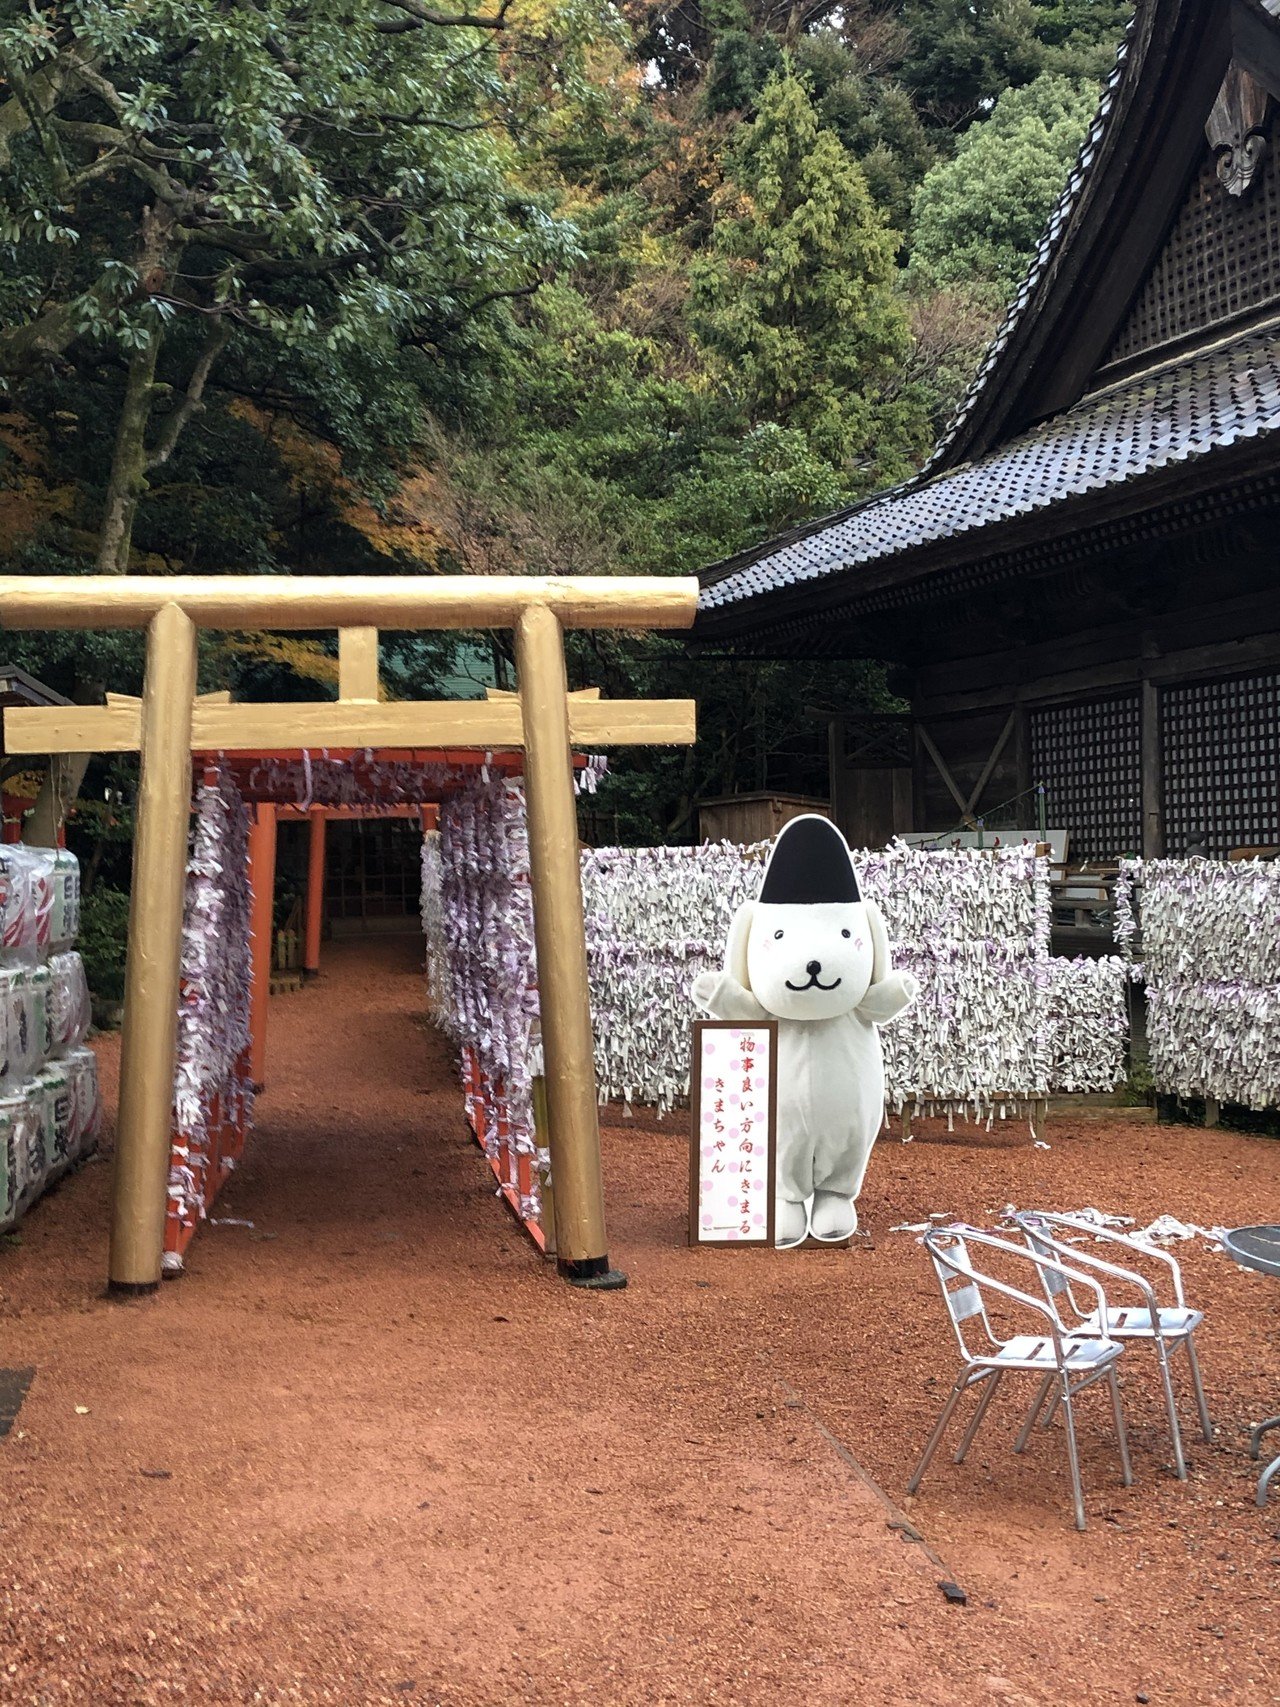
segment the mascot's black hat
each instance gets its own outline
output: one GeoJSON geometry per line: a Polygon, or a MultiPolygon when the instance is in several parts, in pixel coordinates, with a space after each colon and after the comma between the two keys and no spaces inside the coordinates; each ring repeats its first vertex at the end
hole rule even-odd
{"type": "Polygon", "coordinates": [[[759,900],[762,904],[805,905],[828,903],[858,903],[861,898],[848,847],[842,834],[830,820],[814,815],[804,815],[790,821],[780,832],[767,865],[759,900]]]}

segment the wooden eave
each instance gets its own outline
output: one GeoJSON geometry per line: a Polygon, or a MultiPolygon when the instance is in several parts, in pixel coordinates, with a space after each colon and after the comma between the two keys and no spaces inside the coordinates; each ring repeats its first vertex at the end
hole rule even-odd
{"type": "Polygon", "coordinates": [[[821,655],[910,659],[912,648],[908,639],[900,653],[879,643],[860,645],[860,622],[900,610],[908,623],[911,607],[964,594],[967,590],[1053,574],[1065,567],[1090,563],[1137,541],[1177,538],[1223,517],[1280,507],[1280,476],[1275,443],[1265,438],[1248,440],[1196,462],[1179,464],[1113,489],[1056,503],[1048,522],[1043,514],[1011,519],[848,571],[778,588],[725,607],[701,613],[693,630],[693,642],[746,644],[742,650],[760,656],[821,655]]]}
{"type": "Polygon", "coordinates": [[[929,467],[938,471],[971,460],[1076,401],[1105,356],[1171,227],[1205,148],[1205,124],[1229,66],[1235,61],[1280,101],[1280,23],[1256,0],[1148,0],[1139,6],[1131,26],[1125,71],[1114,89],[1114,104],[1097,137],[1095,156],[1077,169],[1082,175],[1064,224],[1028,295],[1018,302],[997,339],[994,355],[929,467]]]}

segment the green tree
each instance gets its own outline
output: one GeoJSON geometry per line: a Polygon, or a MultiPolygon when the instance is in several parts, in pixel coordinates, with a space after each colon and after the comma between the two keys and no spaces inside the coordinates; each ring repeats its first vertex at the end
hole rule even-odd
{"type": "Polygon", "coordinates": [[[1096,88],[1047,73],[1025,88],[1005,90],[987,120],[972,127],[959,142],[954,158],[932,168],[921,186],[914,205],[911,272],[925,284],[987,287],[993,295],[1006,299],[1020,282],[1052,208],[1060,194],[1096,105],[1096,88]]]}
{"type": "Polygon", "coordinates": [[[906,398],[888,399],[891,374],[908,348],[906,320],[892,290],[897,239],[874,203],[864,174],[831,130],[822,127],[803,83],[789,66],[768,80],[754,121],[740,128],[732,148],[710,255],[697,259],[692,270],[694,329],[724,365],[724,383],[739,399],[750,426],[769,421],[798,428],[835,467],[863,467],[868,482],[900,473],[919,428],[906,398]]]}
{"type": "Polygon", "coordinates": [[[1045,44],[1044,61],[1045,69],[1084,79],[1101,80],[1109,70],[1133,7],[1128,0],[1036,0],[1038,37],[1045,44]]]}
{"type": "Polygon", "coordinates": [[[292,351],[377,361],[410,344],[445,366],[475,319],[534,287],[542,268],[567,254],[571,238],[518,183],[509,146],[495,128],[505,88],[492,47],[511,0],[486,13],[453,15],[411,0],[267,0],[230,8],[218,0],[175,0],[143,8],[96,0],[37,5],[5,0],[0,10],[0,167],[4,171],[0,226],[12,278],[1,305],[0,372],[21,380],[68,360],[106,371],[117,387],[96,557],[100,571],[126,572],[139,500],[173,453],[235,341],[237,367],[252,368],[254,348],[275,347],[275,369],[292,351]]]}
{"type": "Polygon", "coordinates": [[[930,123],[944,130],[959,130],[977,118],[986,103],[1006,87],[1030,81],[1042,67],[1043,49],[1036,33],[1037,9],[1034,0],[903,0],[899,10],[909,41],[898,71],[930,123]]]}
{"type": "Polygon", "coordinates": [[[915,190],[939,153],[907,90],[889,76],[870,72],[863,54],[838,31],[827,26],[800,41],[793,52],[796,69],[810,91],[821,122],[832,130],[862,167],[875,200],[896,230],[905,231],[915,190]]]}
{"type": "Polygon", "coordinates": [[[716,40],[707,69],[702,94],[703,106],[709,114],[752,111],[761,90],[781,59],[781,49],[776,39],[768,35],[753,35],[746,29],[724,30],[716,40]]]}

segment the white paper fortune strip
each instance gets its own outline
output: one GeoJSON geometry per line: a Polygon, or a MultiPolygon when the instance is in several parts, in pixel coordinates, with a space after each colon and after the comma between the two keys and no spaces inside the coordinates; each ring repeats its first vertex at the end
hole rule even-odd
{"type": "Polygon", "coordinates": [[[1158,1092],[1186,1097],[1210,1097],[1258,1110],[1280,1106],[1280,865],[1256,861],[1220,862],[1193,860],[1122,861],[1117,887],[1117,937],[1137,976],[1145,976],[1147,991],[1147,1033],[1152,1076],[1158,1092]]]}
{"type": "MultiPolygon", "coordinates": [[[[889,1106],[978,1115],[1041,1098],[1054,1090],[1109,1090],[1123,1077],[1127,1034],[1123,968],[1117,963],[1050,959],[1050,900],[1047,863],[1022,846],[993,854],[970,850],[923,852],[895,842],[888,850],[854,855],[863,886],[884,911],[897,964],[915,972],[923,985],[918,1002],[883,1032],[889,1106]]],[[[720,966],[725,936],[734,909],[757,892],[765,849],[721,843],[692,848],[598,849],[583,855],[583,872],[598,1076],[601,1098],[650,1103],[664,1111],[688,1095],[689,986],[699,973],[720,966]]]]}
{"type": "Polygon", "coordinates": [[[423,856],[423,914],[434,1011],[458,1046],[470,1048],[481,1077],[480,1095],[468,1094],[468,1113],[501,1177],[517,1198],[522,1218],[536,1222],[541,1212],[538,1172],[549,1164],[535,1140],[532,1095],[533,1076],[540,1071],[535,951],[527,833],[522,783],[477,775],[442,803],[438,838],[427,838],[423,856]],[[521,1190],[517,1160],[523,1156],[534,1160],[527,1189],[521,1190]]]}
{"type": "MultiPolygon", "coordinates": [[[[248,811],[230,772],[219,771],[216,781],[203,781],[197,790],[186,881],[174,1101],[174,1128],[168,1192],[171,1211],[188,1227],[204,1217],[220,1181],[212,1151],[217,1137],[213,1124],[223,1119],[250,1122],[254,1094],[242,1059],[249,1043],[251,970],[249,944],[250,891],[247,859],[248,811]]],[[[164,1257],[167,1269],[181,1268],[181,1258],[171,1252],[164,1257]]]]}
{"type": "MultiPolygon", "coordinates": [[[[1124,969],[1119,961],[1056,960],[1049,956],[1050,900],[1047,863],[1022,846],[993,854],[970,850],[923,852],[895,842],[888,850],[855,856],[863,884],[885,913],[897,963],[915,972],[923,984],[919,1002],[883,1033],[890,1107],[986,1115],[1033,1102],[1055,1090],[1109,1090],[1124,1077],[1127,1034],[1124,969]]],[[[699,973],[720,967],[727,928],[737,906],[757,892],[766,848],[723,843],[689,847],[588,849],[581,862],[600,1099],[650,1104],[662,1112],[688,1100],[690,986],[699,973]]],[[[445,810],[439,844],[424,848],[422,906],[434,1015],[458,1042],[473,1044],[487,1073],[507,1083],[518,1143],[531,1143],[526,1090],[536,1057],[536,985],[522,796],[503,785],[483,785],[445,810]],[[508,854],[521,874],[514,882],[508,854]]]]}

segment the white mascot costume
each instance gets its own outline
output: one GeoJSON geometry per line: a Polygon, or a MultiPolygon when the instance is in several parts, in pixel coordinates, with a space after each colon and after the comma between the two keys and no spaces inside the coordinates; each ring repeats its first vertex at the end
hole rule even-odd
{"type": "Polygon", "coordinates": [[[828,818],[804,814],[782,829],[767,863],[758,901],[743,904],[731,922],[723,972],[700,975],[693,985],[694,1003],[713,1017],[732,1020],[778,1019],[778,1143],[776,1244],[798,1246],[807,1236],[833,1243],[845,1240],[858,1228],[856,1207],[870,1153],[883,1121],[885,1091],[883,1057],[877,1027],[893,1019],[915,999],[919,986],[912,974],[892,971],[884,921],[874,902],[862,900],[847,843],[828,818]]]}

